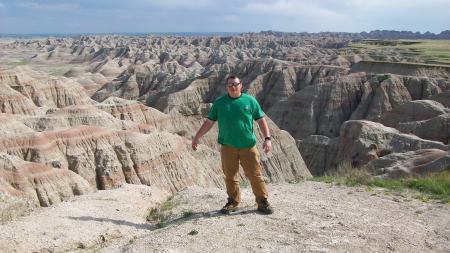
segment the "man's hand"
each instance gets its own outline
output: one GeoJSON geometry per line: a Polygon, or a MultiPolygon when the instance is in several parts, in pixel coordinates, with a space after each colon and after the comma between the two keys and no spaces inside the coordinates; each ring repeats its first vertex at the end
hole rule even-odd
{"type": "Polygon", "coordinates": [[[259,125],[261,132],[264,138],[263,148],[266,154],[272,150],[272,144],[270,138],[270,134],[268,126],[266,121],[264,117],[263,117],[257,121],[259,125]]]}
{"type": "Polygon", "coordinates": [[[207,118],[196,134],[192,141],[192,148],[195,152],[197,149],[197,147],[199,143],[199,139],[210,130],[213,125],[216,122],[208,119],[207,118]]]}
{"type": "Polygon", "coordinates": [[[191,143],[192,147],[192,148],[195,152],[197,149],[197,147],[199,142],[198,138],[194,138],[192,141],[192,145],[191,143]]]}
{"type": "Polygon", "coordinates": [[[272,149],[272,145],[271,140],[265,140],[263,144],[263,148],[265,153],[267,153],[271,151],[272,149]]]}

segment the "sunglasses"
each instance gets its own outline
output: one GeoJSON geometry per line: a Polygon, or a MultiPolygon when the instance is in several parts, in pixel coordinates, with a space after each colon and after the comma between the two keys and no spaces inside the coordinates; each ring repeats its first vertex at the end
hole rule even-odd
{"type": "Polygon", "coordinates": [[[233,82],[231,83],[227,83],[227,86],[230,87],[236,87],[240,85],[242,83],[237,82],[233,82]]]}

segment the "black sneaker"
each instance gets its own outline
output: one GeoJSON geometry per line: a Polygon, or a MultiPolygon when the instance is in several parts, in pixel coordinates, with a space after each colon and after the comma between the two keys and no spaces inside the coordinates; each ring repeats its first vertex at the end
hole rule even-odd
{"type": "Polygon", "coordinates": [[[234,201],[234,199],[229,197],[228,200],[228,201],[225,205],[220,211],[220,213],[225,214],[229,214],[237,210],[238,203],[234,201]]]}
{"type": "Polygon", "coordinates": [[[257,211],[258,211],[264,214],[271,214],[275,211],[273,209],[268,202],[267,199],[262,199],[258,204],[258,206],[257,211]]]}

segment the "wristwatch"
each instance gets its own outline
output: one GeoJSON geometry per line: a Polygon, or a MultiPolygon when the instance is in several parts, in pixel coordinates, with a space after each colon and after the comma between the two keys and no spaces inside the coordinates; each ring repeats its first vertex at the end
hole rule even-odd
{"type": "Polygon", "coordinates": [[[271,140],[271,137],[266,137],[263,139],[267,140],[271,140]]]}

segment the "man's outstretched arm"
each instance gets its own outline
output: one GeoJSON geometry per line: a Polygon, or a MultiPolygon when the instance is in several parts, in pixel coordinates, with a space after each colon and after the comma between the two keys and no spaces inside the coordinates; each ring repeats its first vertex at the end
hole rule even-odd
{"type": "Polygon", "coordinates": [[[209,119],[206,119],[206,120],[200,128],[196,134],[192,141],[192,148],[194,151],[197,150],[198,142],[199,144],[199,139],[209,131],[214,124],[216,122],[209,119]]]}
{"type": "Polygon", "coordinates": [[[265,139],[263,144],[263,148],[266,154],[272,150],[272,144],[270,138],[271,137],[270,134],[269,128],[266,121],[264,117],[263,117],[257,121],[261,130],[262,134],[265,139]]]}

